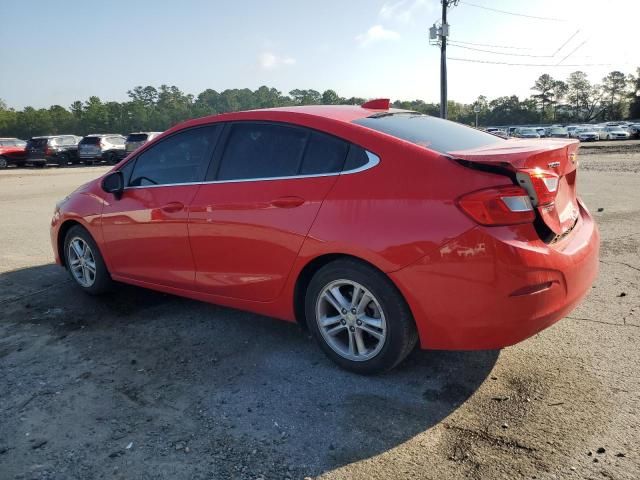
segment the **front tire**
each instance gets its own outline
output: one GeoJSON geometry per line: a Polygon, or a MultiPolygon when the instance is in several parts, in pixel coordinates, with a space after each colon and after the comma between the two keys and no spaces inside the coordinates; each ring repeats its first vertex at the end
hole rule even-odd
{"type": "Polygon", "coordinates": [[[92,237],[86,229],[78,225],[69,229],[65,237],[64,246],[64,255],[66,267],[73,281],[85,292],[92,295],[96,295],[104,293],[110,290],[113,286],[113,282],[107,269],[98,247],[92,237]]]}
{"type": "Polygon", "coordinates": [[[398,365],[416,347],[417,333],[412,315],[403,297],[394,285],[383,273],[360,261],[348,259],[334,261],[321,268],[313,277],[307,289],[305,300],[305,314],[310,331],[326,355],[343,368],[359,374],[372,374],[384,372],[398,365]]]}

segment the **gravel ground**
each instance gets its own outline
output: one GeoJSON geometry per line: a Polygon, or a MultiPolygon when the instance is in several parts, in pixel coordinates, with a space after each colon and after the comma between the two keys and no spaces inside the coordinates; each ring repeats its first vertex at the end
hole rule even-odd
{"type": "Polygon", "coordinates": [[[105,297],[93,298],[78,293],[62,270],[52,264],[47,225],[55,202],[82,183],[104,171],[105,167],[34,170],[9,169],[0,173],[0,387],[0,479],[178,478],[199,479],[274,479],[316,477],[327,479],[453,478],[640,479],[640,353],[638,346],[640,319],[640,153],[588,153],[585,148],[579,175],[579,191],[598,220],[602,233],[601,274],[589,297],[575,312],[555,326],[518,345],[499,351],[467,352],[415,352],[398,369],[378,377],[361,377],[339,370],[320,353],[305,331],[294,325],[238,311],[126,286],[105,297]]]}

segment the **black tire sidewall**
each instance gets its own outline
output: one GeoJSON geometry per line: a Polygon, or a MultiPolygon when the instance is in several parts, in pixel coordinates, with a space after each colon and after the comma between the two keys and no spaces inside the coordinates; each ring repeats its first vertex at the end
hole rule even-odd
{"type": "Polygon", "coordinates": [[[326,355],[343,368],[359,374],[374,374],[386,371],[394,367],[404,359],[416,344],[417,336],[414,320],[404,299],[393,283],[381,272],[365,263],[354,260],[338,260],[323,267],[314,275],[307,289],[305,300],[305,315],[307,320],[308,328],[326,355]],[[380,352],[373,358],[365,361],[354,361],[346,359],[335,352],[326,342],[319,329],[315,313],[317,297],[327,284],[338,279],[352,280],[362,285],[376,297],[384,313],[387,325],[387,337],[384,345],[380,352]]]}
{"type": "Polygon", "coordinates": [[[113,282],[107,268],[100,251],[96,243],[88,231],[83,227],[79,225],[75,225],[69,229],[65,236],[64,243],[64,249],[63,253],[68,272],[75,285],[87,293],[93,295],[101,294],[108,291],[112,288],[113,282]],[[80,237],[90,246],[96,263],[96,277],[94,282],[89,288],[79,284],[71,272],[69,265],[68,251],[70,242],[74,237],[80,237]]]}

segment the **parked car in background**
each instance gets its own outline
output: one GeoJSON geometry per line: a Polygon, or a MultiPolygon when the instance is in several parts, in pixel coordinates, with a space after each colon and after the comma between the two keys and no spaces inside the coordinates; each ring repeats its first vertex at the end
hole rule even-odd
{"type": "Polygon", "coordinates": [[[48,164],[56,164],[61,167],[65,167],[70,163],[77,163],[78,157],[78,143],[82,138],[75,135],[54,135],[52,136],[44,136],[32,137],[27,143],[27,162],[39,167],[43,167],[48,164]]]}
{"type": "Polygon", "coordinates": [[[628,131],[624,130],[621,126],[605,126],[599,133],[599,138],[606,140],[622,140],[629,139],[630,135],[628,131]]]}
{"type": "Polygon", "coordinates": [[[26,141],[15,138],[0,138],[0,169],[5,168],[11,164],[21,166],[25,163],[27,154],[26,151],[26,141]]]}
{"type": "Polygon", "coordinates": [[[118,134],[92,134],[84,137],[80,142],[78,146],[78,156],[86,165],[91,165],[97,162],[105,161],[110,164],[115,164],[122,158],[125,148],[125,137],[118,134]]]}
{"type": "Polygon", "coordinates": [[[599,133],[594,130],[593,128],[589,127],[581,127],[575,130],[575,135],[578,140],[583,141],[595,141],[599,140],[599,133]]]}
{"type": "Polygon", "coordinates": [[[126,137],[124,156],[132,152],[147,142],[152,140],[161,134],[163,132],[134,132],[136,133],[131,133],[126,137]]]}
{"type": "Polygon", "coordinates": [[[526,127],[519,127],[514,131],[513,136],[519,138],[540,138],[540,136],[537,130],[538,129],[526,127]]]}
{"type": "MultiPolygon", "coordinates": [[[[389,100],[376,100],[361,106],[305,106],[229,113],[187,121],[139,149],[122,164],[78,189],[57,205],[51,223],[51,241],[57,264],[64,265],[77,288],[91,295],[107,291],[114,280],[306,324],[325,354],[344,368],[360,373],[376,373],[395,367],[419,344],[423,349],[496,349],[524,340],[568,315],[590,290],[598,269],[599,234],[595,222],[576,192],[578,141],[560,140],[509,140],[435,117],[389,108],[389,100]]],[[[255,333],[247,327],[247,339],[255,333]]]]}
{"type": "Polygon", "coordinates": [[[568,138],[569,134],[567,130],[563,127],[549,127],[547,130],[547,137],[556,138],[568,138]]]}
{"type": "Polygon", "coordinates": [[[545,128],[541,127],[537,128],[535,128],[540,138],[544,138],[547,136],[545,128]]]}
{"type": "Polygon", "coordinates": [[[640,139],[640,123],[635,123],[630,125],[629,125],[628,129],[629,135],[630,133],[631,138],[638,139],[640,139]]]}
{"type": "Polygon", "coordinates": [[[566,129],[570,138],[575,138],[576,136],[574,131],[580,127],[576,125],[569,125],[571,126],[567,126],[566,129]]]}

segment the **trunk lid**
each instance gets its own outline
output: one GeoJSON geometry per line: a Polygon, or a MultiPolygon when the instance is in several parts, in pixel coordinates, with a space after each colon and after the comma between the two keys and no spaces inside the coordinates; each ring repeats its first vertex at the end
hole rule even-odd
{"type": "Polygon", "coordinates": [[[537,140],[514,139],[470,150],[448,152],[448,154],[457,159],[505,168],[515,173],[518,183],[526,189],[540,217],[547,227],[556,235],[562,235],[574,226],[579,214],[579,209],[577,201],[576,181],[578,161],[577,156],[579,145],[578,140],[552,139],[537,140]],[[546,190],[557,181],[555,192],[546,190]]]}

